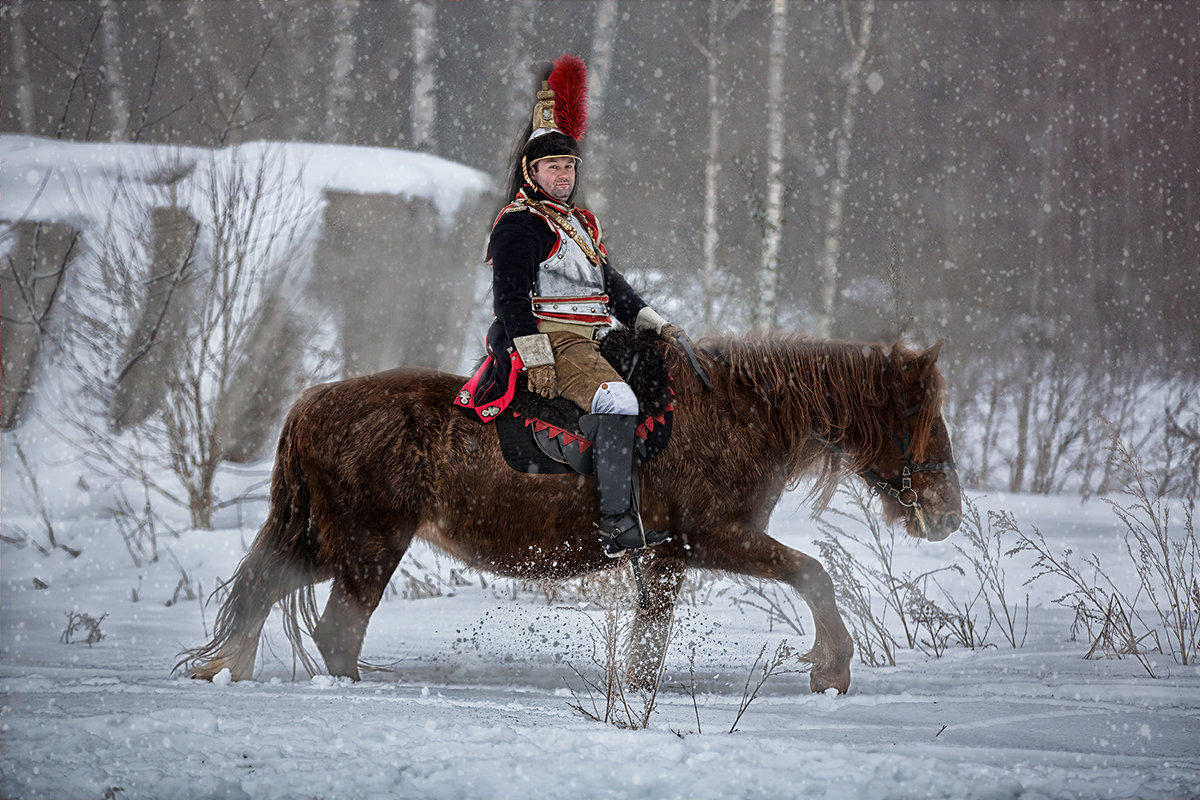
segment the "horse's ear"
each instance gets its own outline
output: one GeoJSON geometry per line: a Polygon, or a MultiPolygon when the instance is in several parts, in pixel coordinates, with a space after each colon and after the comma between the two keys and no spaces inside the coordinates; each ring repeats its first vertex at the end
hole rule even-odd
{"type": "Polygon", "coordinates": [[[933,367],[944,344],[945,339],[939,339],[936,344],[931,347],[923,353],[917,356],[914,362],[921,374],[927,374],[933,367]]]}

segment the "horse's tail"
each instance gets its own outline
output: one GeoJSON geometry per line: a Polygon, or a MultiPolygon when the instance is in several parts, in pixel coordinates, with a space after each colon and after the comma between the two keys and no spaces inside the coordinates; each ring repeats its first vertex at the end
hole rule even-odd
{"type": "Polygon", "coordinates": [[[271,482],[269,512],[251,547],[231,578],[217,587],[212,596],[228,592],[215,619],[212,639],[202,646],[181,652],[174,671],[184,671],[192,677],[211,680],[224,669],[229,669],[233,680],[249,679],[252,675],[261,632],[272,607],[278,602],[283,606],[285,632],[296,654],[310,674],[316,673],[316,667],[301,645],[302,630],[312,632],[317,620],[313,583],[319,580],[314,534],[310,530],[310,505],[308,488],[294,448],[294,431],[301,402],[289,414],[281,432],[271,482]]]}

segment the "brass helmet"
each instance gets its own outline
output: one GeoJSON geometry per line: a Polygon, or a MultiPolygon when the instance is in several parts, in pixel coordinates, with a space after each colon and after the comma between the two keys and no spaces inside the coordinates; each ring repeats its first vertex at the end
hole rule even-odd
{"type": "Polygon", "coordinates": [[[539,87],[530,121],[519,144],[511,175],[509,197],[513,197],[523,187],[536,188],[530,170],[538,161],[549,158],[573,157],[579,165],[582,161],[579,143],[587,126],[586,66],[582,60],[569,54],[565,54],[552,64],[546,63],[539,68],[539,87]]]}

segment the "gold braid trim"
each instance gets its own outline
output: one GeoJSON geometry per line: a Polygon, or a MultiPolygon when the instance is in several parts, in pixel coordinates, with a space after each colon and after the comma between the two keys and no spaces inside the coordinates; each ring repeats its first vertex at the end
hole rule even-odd
{"type": "Polygon", "coordinates": [[[593,247],[576,229],[567,218],[556,210],[542,202],[527,197],[517,201],[541,214],[563,230],[581,249],[590,262],[596,266],[601,266],[605,260],[603,254],[598,247],[593,247]]]}

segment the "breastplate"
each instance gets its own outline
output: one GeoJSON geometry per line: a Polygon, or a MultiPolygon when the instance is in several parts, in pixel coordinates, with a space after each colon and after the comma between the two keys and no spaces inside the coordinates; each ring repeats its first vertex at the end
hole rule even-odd
{"type": "MultiPolygon", "coordinates": [[[[591,263],[580,246],[571,237],[554,228],[559,235],[557,245],[538,268],[532,300],[534,313],[538,318],[564,320],[591,325],[607,325],[612,323],[607,307],[602,268],[591,263]]],[[[588,237],[587,230],[578,218],[573,215],[568,219],[580,236],[588,237]]]]}

